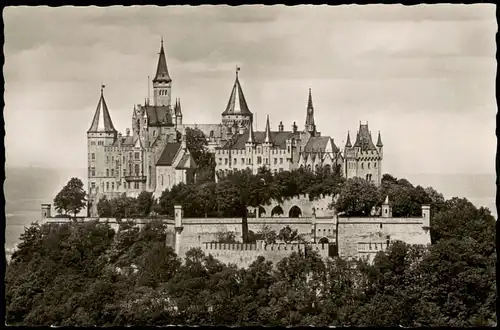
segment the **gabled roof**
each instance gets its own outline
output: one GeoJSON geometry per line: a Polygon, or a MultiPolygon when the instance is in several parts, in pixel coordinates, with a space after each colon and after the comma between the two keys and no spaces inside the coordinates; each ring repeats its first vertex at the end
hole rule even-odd
{"type": "Polygon", "coordinates": [[[156,166],[171,166],[178,151],[181,146],[181,143],[167,143],[164,148],[156,164],[156,166]]]}
{"type": "Polygon", "coordinates": [[[92,123],[87,133],[94,132],[101,132],[112,133],[116,132],[109,113],[108,108],[103,95],[103,90],[101,87],[101,94],[92,123]]]}
{"type": "Polygon", "coordinates": [[[236,78],[226,109],[221,115],[231,115],[235,114],[248,115],[253,115],[249,109],[247,104],[239,81],[238,74],[238,69],[236,73],[236,78]]]}
{"type": "Polygon", "coordinates": [[[162,37],[161,44],[161,48],[160,50],[158,62],[156,74],[154,80],[153,78],[153,82],[170,82],[172,81],[169,75],[165,54],[163,46],[163,39],[162,37]]]}
{"type": "Polygon", "coordinates": [[[192,157],[190,153],[186,152],[182,157],[176,167],[176,169],[196,169],[197,167],[193,157],[192,157]]]}
{"type": "Polygon", "coordinates": [[[368,127],[368,124],[362,125],[364,124],[360,124],[360,126],[355,143],[354,142],[354,147],[358,147],[362,150],[377,150],[377,149],[373,143],[368,127]]]}
{"type": "Polygon", "coordinates": [[[331,137],[327,136],[320,136],[318,137],[310,137],[308,141],[304,148],[304,152],[317,152],[322,151],[324,152],[331,137]]]}
{"type": "Polygon", "coordinates": [[[148,126],[173,126],[173,121],[171,116],[170,107],[166,106],[145,105],[143,108],[148,118],[148,126]]]}

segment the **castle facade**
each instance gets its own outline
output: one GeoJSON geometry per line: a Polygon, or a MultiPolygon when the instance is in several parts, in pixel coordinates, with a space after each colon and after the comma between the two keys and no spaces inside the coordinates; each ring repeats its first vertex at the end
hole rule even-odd
{"type": "Polygon", "coordinates": [[[294,121],[291,130],[285,130],[281,120],[277,130],[272,130],[268,116],[265,131],[260,132],[253,129],[253,114],[249,108],[240,83],[237,68],[235,81],[226,107],[221,116],[221,124],[184,124],[180,99],[172,100],[172,79],[169,73],[162,39],[156,73],[153,80],[153,102],[146,100],[144,105],[138,104],[133,107],[131,129],[127,128],[124,135],[115,129],[104,95],[103,87],[90,128],[87,132],[89,216],[97,216],[97,203],[102,197],[115,198],[124,193],[135,198],[142,191],[152,192],[157,198],[165,190],[181,182],[188,183],[194,180],[197,165],[186,145],[185,128],[196,128],[204,133],[208,141],[207,149],[215,155],[217,176],[236,170],[250,168],[255,174],[262,165],[274,172],[293,170],[301,167],[313,171],[319,168],[340,165],[346,178],[359,176],[380,185],[383,155],[383,147],[379,132],[377,144],[374,145],[368,126],[360,124],[355,143],[351,145],[349,132],[343,154],[330,136],[322,136],[316,128],[311,90],[308,97],[304,129],[300,131],[294,121]]]}

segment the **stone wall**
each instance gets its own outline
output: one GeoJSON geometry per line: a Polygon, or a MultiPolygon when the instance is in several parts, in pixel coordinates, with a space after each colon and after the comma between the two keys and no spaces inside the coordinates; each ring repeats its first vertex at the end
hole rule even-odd
{"type": "Polygon", "coordinates": [[[272,201],[270,205],[263,205],[262,207],[264,208],[266,217],[271,217],[274,208],[280,206],[283,211],[283,215],[274,215],[274,217],[289,217],[289,213],[291,208],[295,206],[301,210],[301,217],[312,217],[314,211],[316,216],[321,217],[331,217],[335,215],[334,211],[329,209],[328,206],[332,201],[332,197],[327,195],[323,196],[323,197],[316,200],[310,201],[308,194],[304,194],[284,201],[280,205],[277,201],[272,201]]]}
{"type": "Polygon", "coordinates": [[[431,243],[429,231],[424,218],[390,218],[374,217],[360,218],[338,217],[338,224],[339,254],[343,257],[349,258],[356,257],[368,257],[371,261],[377,252],[386,249],[388,243],[398,240],[411,244],[421,244],[425,245],[431,243]]]}
{"type": "MultiPolygon", "coordinates": [[[[282,259],[296,252],[303,255],[306,244],[292,243],[288,244],[282,243],[266,245],[263,241],[259,241],[255,244],[247,244],[237,243],[233,244],[215,243],[210,243],[206,242],[201,244],[201,248],[207,255],[209,254],[220,261],[227,264],[231,263],[236,264],[240,267],[247,267],[256,260],[258,256],[262,256],[267,260],[272,261],[274,265],[282,259]]],[[[327,258],[329,249],[328,244],[307,244],[314,250],[318,252],[322,258],[327,258]]]]}

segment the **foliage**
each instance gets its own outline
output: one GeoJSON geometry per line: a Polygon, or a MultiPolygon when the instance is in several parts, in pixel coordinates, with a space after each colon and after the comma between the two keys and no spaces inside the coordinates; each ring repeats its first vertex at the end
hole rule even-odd
{"type": "Polygon", "coordinates": [[[234,232],[224,232],[220,231],[216,233],[216,238],[215,242],[220,243],[236,243],[235,234],[234,232]]]}
{"type": "Polygon", "coordinates": [[[289,243],[293,241],[298,240],[299,236],[298,231],[297,229],[293,230],[288,226],[286,226],[280,230],[278,235],[278,239],[285,242],[285,243],[289,243]]]}
{"type": "Polygon", "coordinates": [[[58,213],[73,214],[75,217],[86,205],[86,193],[83,187],[83,183],[80,179],[72,177],[69,181],[56,196],[54,199],[54,205],[58,213]]]}
{"type": "Polygon", "coordinates": [[[369,216],[373,207],[376,205],[379,200],[379,193],[376,186],[372,183],[361,178],[355,177],[347,180],[345,184],[341,189],[337,199],[333,204],[338,213],[342,213],[347,216],[369,216]]]}
{"type": "Polygon", "coordinates": [[[142,191],[138,196],[136,202],[136,213],[140,216],[144,217],[149,216],[152,210],[154,203],[154,199],[153,194],[152,192],[142,191]]]}

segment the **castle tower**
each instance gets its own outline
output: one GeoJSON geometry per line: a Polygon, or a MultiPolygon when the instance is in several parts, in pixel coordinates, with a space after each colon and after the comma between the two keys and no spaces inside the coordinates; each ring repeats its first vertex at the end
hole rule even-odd
{"type": "Polygon", "coordinates": [[[309,88],[308,103],[307,108],[307,112],[305,126],[305,131],[309,133],[310,133],[311,136],[315,136],[316,130],[315,122],[314,121],[314,109],[312,99],[311,88],[309,88]]]}
{"type": "Polygon", "coordinates": [[[88,209],[91,214],[95,214],[99,194],[103,192],[105,183],[113,182],[113,178],[109,174],[109,170],[106,148],[114,143],[117,138],[117,132],[112,122],[111,118],[103,93],[104,85],[102,85],[100,98],[90,127],[87,132],[88,152],[88,183],[89,205],[88,209]]]}
{"type": "Polygon", "coordinates": [[[372,140],[371,134],[368,127],[368,123],[364,124],[360,122],[360,126],[356,136],[355,145],[351,145],[349,132],[345,148],[345,168],[346,178],[359,177],[363,178],[380,186],[382,174],[381,169],[383,157],[382,150],[382,143],[379,134],[379,140],[376,147],[372,140]]]}
{"type": "Polygon", "coordinates": [[[227,127],[231,126],[235,123],[239,125],[240,123],[244,126],[248,126],[248,124],[252,122],[253,114],[249,109],[247,104],[240,84],[238,74],[240,70],[239,66],[236,70],[236,78],[233,87],[226,109],[222,114],[222,124],[227,127]]]}
{"type": "Polygon", "coordinates": [[[161,40],[161,46],[159,54],[157,69],[156,74],[153,80],[153,88],[154,106],[171,106],[171,88],[172,80],[169,74],[165,54],[163,44],[163,37],[161,40]]]}

